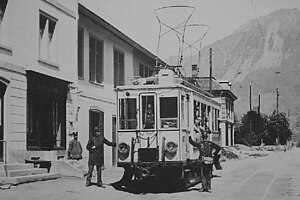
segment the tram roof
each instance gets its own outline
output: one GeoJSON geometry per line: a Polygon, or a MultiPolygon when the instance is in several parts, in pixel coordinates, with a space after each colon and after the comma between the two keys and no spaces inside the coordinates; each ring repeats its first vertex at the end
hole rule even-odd
{"type": "Polygon", "coordinates": [[[198,86],[197,86],[182,78],[178,78],[177,76],[176,81],[173,82],[175,83],[163,84],[159,84],[158,81],[154,81],[153,84],[145,84],[131,85],[119,86],[115,89],[118,91],[138,90],[146,90],[150,91],[158,89],[164,90],[162,89],[179,88],[180,88],[194,92],[195,92],[201,95],[202,98],[206,99],[206,100],[215,104],[220,104],[212,98],[214,98],[214,96],[213,95],[204,90],[198,86]]]}
{"type": "Polygon", "coordinates": [[[181,78],[176,78],[174,82],[165,84],[167,83],[162,84],[157,81],[159,80],[153,77],[149,77],[152,81],[148,83],[140,84],[135,84],[129,85],[119,86],[115,89],[118,91],[125,90],[146,90],[159,89],[178,88],[183,88],[189,90],[194,90],[204,95],[209,97],[213,97],[211,94],[200,88],[196,86],[181,78]]]}

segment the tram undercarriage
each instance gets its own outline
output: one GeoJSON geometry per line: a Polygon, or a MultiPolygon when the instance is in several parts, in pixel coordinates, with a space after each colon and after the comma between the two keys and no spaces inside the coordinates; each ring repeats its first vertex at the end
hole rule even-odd
{"type": "Polygon", "coordinates": [[[158,162],[148,162],[126,163],[119,163],[117,167],[124,167],[124,172],[123,181],[128,182],[132,180],[137,180],[141,182],[141,185],[144,181],[151,180],[162,182],[167,182],[182,188],[186,189],[201,182],[201,176],[200,163],[196,160],[192,160],[185,163],[184,162],[166,163],[160,161],[158,162]]]}

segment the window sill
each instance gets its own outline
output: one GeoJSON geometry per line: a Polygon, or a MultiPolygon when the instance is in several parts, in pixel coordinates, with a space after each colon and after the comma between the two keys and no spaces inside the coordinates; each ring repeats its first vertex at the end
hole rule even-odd
{"type": "Polygon", "coordinates": [[[103,87],[105,86],[101,83],[90,81],[89,82],[93,85],[103,87]]]}
{"type": "Polygon", "coordinates": [[[4,45],[2,44],[0,44],[0,53],[6,54],[7,55],[12,56],[12,48],[4,45]]]}
{"type": "Polygon", "coordinates": [[[43,66],[46,67],[57,70],[59,70],[59,65],[55,63],[41,59],[38,59],[38,63],[43,66]]]}

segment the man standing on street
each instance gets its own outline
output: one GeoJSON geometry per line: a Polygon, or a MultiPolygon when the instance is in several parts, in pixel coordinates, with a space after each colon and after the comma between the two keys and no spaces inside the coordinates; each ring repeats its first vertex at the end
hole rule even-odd
{"type": "Polygon", "coordinates": [[[222,148],[218,145],[210,141],[207,141],[207,134],[205,133],[202,135],[204,140],[198,143],[194,141],[193,140],[191,136],[189,138],[189,142],[194,146],[199,148],[199,159],[201,163],[201,176],[202,188],[198,192],[202,192],[206,191],[207,192],[211,190],[211,181],[212,175],[213,161],[213,157],[216,157],[221,149],[222,148]],[[214,149],[214,154],[213,152],[214,149]]]}
{"type": "Polygon", "coordinates": [[[87,144],[86,148],[89,152],[88,168],[88,172],[86,180],[86,184],[85,186],[87,187],[91,185],[92,174],[94,167],[95,166],[96,166],[97,172],[97,186],[100,187],[104,188],[102,181],[101,174],[101,168],[103,164],[104,144],[109,145],[107,146],[112,146],[116,147],[116,144],[108,141],[104,136],[103,130],[102,132],[99,127],[95,127],[95,131],[93,136],[90,139],[87,144]]]}

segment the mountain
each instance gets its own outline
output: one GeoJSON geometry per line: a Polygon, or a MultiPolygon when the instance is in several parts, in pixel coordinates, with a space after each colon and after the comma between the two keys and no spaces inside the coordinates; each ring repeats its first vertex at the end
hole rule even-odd
{"type": "MultiPolygon", "coordinates": [[[[201,60],[199,76],[208,76],[209,71],[208,48],[213,48],[213,76],[217,79],[232,81],[232,90],[238,99],[235,103],[235,110],[239,118],[248,111],[250,107],[250,84],[251,86],[251,102],[252,108],[258,105],[258,97],[260,93],[261,112],[265,114],[271,114],[276,108],[277,102],[276,87],[279,91],[278,104],[279,108],[279,112],[285,112],[290,120],[290,126],[294,132],[300,132],[300,11],[297,9],[281,9],[262,17],[250,21],[240,27],[230,35],[221,40],[219,40],[212,44],[203,48],[201,52],[201,60]]],[[[184,63],[185,71],[189,74],[191,68],[189,63],[184,63]]]]}

